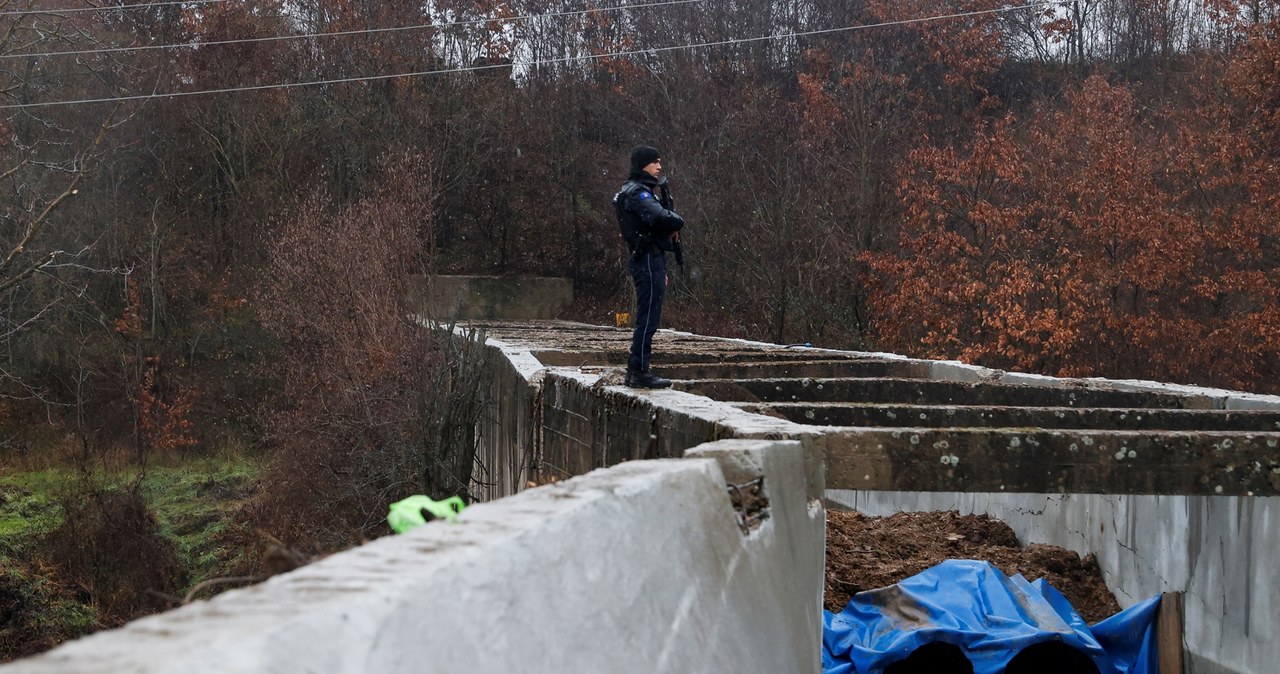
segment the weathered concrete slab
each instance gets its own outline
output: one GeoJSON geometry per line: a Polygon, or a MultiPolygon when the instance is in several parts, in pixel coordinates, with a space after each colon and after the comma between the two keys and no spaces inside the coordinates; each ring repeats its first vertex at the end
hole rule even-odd
{"type": "Polygon", "coordinates": [[[1139,380],[1113,380],[1098,378],[1087,378],[1080,380],[1089,384],[1124,390],[1135,390],[1172,392],[1193,397],[1199,397],[1209,399],[1215,408],[1233,410],[1280,410],[1280,396],[1256,394],[1222,389],[1139,380]]]}
{"type": "Polygon", "coordinates": [[[855,360],[846,359],[841,360],[807,360],[763,362],[757,361],[707,363],[655,364],[654,371],[661,376],[675,380],[788,378],[839,378],[843,377],[874,378],[896,377],[903,378],[923,377],[927,369],[899,361],[855,360]]]}
{"type": "Polygon", "coordinates": [[[1152,430],[1280,432],[1280,412],[1207,410],[986,406],[884,404],[880,403],[740,403],[740,408],[751,412],[782,417],[797,423],[829,426],[961,428],[969,427],[1120,430],[1152,430]]]}
{"type": "Polygon", "coordinates": [[[1158,494],[1269,496],[1280,495],[1280,433],[1164,432],[985,429],[866,429],[829,433],[824,436],[827,488],[895,491],[935,491],[1158,494]]]}
{"type": "MultiPolygon", "coordinates": [[[[623,364],[618,358],[629,350],[632,329],[591,325],[560,321],[469,321],[468,325],[483,329],[495,339],[526,348],[550,366],[577,366],[581,364],[623,364]]],[[[931,361],[914,361],[890,354],[878,354],[793,347],[741,340],[709,337],[662,329],[654,336],[654,363],[658,366],[667,364],[757,361],[865,360],[910,363],[924,371],[931,361]]]]}
{"type": "MultiPolygon", "coordinates": [[[[815,362],[815,355],[793,350],[751,351],[708,349],[699,344],[696,350],[670,350],[654,354],[653,367],[663,369],[693,365],[718,365],[779,364],[815,362]]],[[[546,366],[580,367],[585,365],[625,367],[628,355],[629,342],[619,342],[615,345],[610,341],[614,349],[606,351],[578,348],[539,349],[530,352],[546,366]]],[[[907,373],[923,372],[924,368],[900,361],[885,361],[851,356],[844,358],[822,358],[821,362],[831,363],[837,367],[844,365],[855,368],[864,363],[873,368],[878,364],[891,367],[888,371],[907,373]]]]}
{"type": "Polygon", "coordinates": [[[716,380],[685,381],[675,383],[679,389],[725,401],[742,402],[876,402],[921,405],[980,405],[1046,407],[1113,407],[1174,409],[1199,407],[1203,401],[1170,394],[1150,392],[1103,390],[1084,388],[1053,388],[987,383],[973,383],[886,378],[849,378],[843,379],[800,379],[716,380]]]}
{"type": "Polygon", "coordinates": [[[620,376],[608,378],[595,374],[562,369],[549,369],[544,376],[540,407],[542,432],[540,449],[541,467],[550,471],[550,476],[563,477],[582,474],[597,468],[631,460],[680,457],[687,449],[706,442],[735,437],[779,439],[813,435],[813,430],[787,421],[751,414],[724,403],[674,390],[637,390],[619,386],[620,376]]]}

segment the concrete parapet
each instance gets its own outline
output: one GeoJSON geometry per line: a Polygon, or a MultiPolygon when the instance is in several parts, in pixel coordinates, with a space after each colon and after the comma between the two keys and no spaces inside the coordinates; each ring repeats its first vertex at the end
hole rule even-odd
{"type": "Polygon", "coordinates": [[[1262,674],[1276,671],[1280,658],[1280,588],[1275,570],[1280,554],[1280,497],[1256,497],[1026,494],[862,491],[830,490],[828,500],[873,516],[905,511],[957,510],[962,513],[988,514],[1009,524],[1023,543],[1042,543],[1066,547],[1082,555],[1094,553],[1108,585],[1124,608],[1164,591],[1185,591],[1184,641],[1189,663],[1188,674],[1262,674]]]}
{"type": "Polygon", "coordinates": [[[747,413],[729,404],[674,390],[639,391],[621,386],[600,375],[553,367],[545,375],[541,402],[542,440],[540,456],[553,475],[570,476],[629,460],[679,457],[687,449],[705,442],[732,437],[794,438],[813,434],[812,430],[790,422],[747,413]]]}
{"type": "Polygon", "coordinates": [[[1238,410],[1280,410],[1280,396],[1265,395],[1220,389],[1138,380],[1113,380],[1097,378],[1081,379],[1090,385],[1115,390],[1127,390],[1172,393],[1206,400],[1213,409],[1238,410]]]}
{"type": "Polygon", "coordinates": [[[823,508],[807,494],[802,451],[795,443],[739,442],[702,447],[692,459],[630,463],[467,509],[455,524],[436,522],[404,535],[380,539],[246,589],[239,590],[67,644],[43,655],[0,668],[6,674],[38,674],[92,672],[247,674],[279,672],[413,674],[474,672],[670,674],[714,671],[817,674],[820,670],[823,508]],[[733,506],[721,464],[762,477],[767,514],[744,532],[733,506]]]}

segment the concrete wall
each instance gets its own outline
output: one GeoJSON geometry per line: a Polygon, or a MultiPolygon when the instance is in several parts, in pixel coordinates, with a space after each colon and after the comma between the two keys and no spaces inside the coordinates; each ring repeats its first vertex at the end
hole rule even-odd
{"type": "Polygon", "coordinates": [[[490,385],[488,408],[478,423],[476,463],[473,472],[473,495],[480,501],[490,501],[517,493],[524,488],[533,475],[538,459],[536,452],[539,432],[537,414],[540,402],[543,367],[527,350],[490,339],[485,346],[490,385]]]}
{"type": "MultiPolygon", "coordinates": [[[[1280,587],[1270,559],[1280,559],[1280,499],[1237,497],[914,493],[827,491],[834,501],[875,515],[903,510],[950,510],[986,513],[1008,522],[1025,542],[1049,543],[1096,556],[1110,587],[1125,606],[1163,591],[1186,591],[1186,644],[1193,674],[1272,672],[1271,663],[1280,662],[1280,587]]],[[[746,413],[737,407],[680,391],[630,391],[614,385],[605,368],[554,368],[541,372],[537,415],[541,426],[535,439],[538,461],[558,474],[578,474],[621,461],[677,456],[686,448],[717,437],[786,437],[801,440],[808,449],[809,473],[821,472],[820,455],[831,438],[816,428],[746,413]]],[[[1205,409],[1280,409],[1280,399],[1228,391],[1136,381],[1068,380],[992,370],[954,362],[922,361],[891,356],[891,360],[921,367],[924,379],[1015,384],[1190,395],[1205,409]]]]}
{"type": "Polygon", "coordinates": [[[1185,591],[1185,646],[1188,653],[1190,674],[1270,674],[1280,667],[1280,541],[1280,498],[1187,496],[1057,495],[964,493],[864,492],[829,490],[826,496],[833,502],[874,516],[903,511],[957,510],[963,513],[984,513],[1010,524],[1022,542],[1058,545],[1082,554],[1095,553],[1108,585],[1124,607],[1165,591],[1185,591]]]}
{"type": "MultiPolygon", "coordinates": [[[[737,407],[684,392],[670,390],[640,391],[619,386],[621,378],[572,368],[546,368],[526,345],[490,338],[485,343],[491,380],[490,405],[479,424],[477,462],[473,477],[473,492],[479,501],[488,501],[514,494],[535,478],[568,478],[625,461],[679,457],[696,445],[729,437],[810,439],[819,433],[811,427],[746,412],[737,407]]],[[[813,455],[810,463],[821,463],[821,456],[813,455]]]]}
{"type": "Polygon", "coordinates": [[[799,440],[806,449],[807,470],[819,496],[825,480],[823,456],[826,441],[822,430],[773,417],[749,413],[734,405],[678,390],[636,390],[617,385],[622,379],[615,374],[607,377],[563,368],[547,370],[542,381],[540,458],[544,467],[557,476],[575,475],[623,461],[681,456],[687,449],[706,442],[728,438],[799,440]]]}
{"type": "Polygon", "coordinates": [[[738,672],[818,674],[820,667],[824,512],[805,471],[803,452],[796,443],[734,440],[703,445],[688,459],[633,462],[467,509],[456,523],[436,522],[402,536],[384,538],[267,581],[67,644],[43,655],[0,668],[4,674],[164,672],[450,674],[483,672],[669,674],[738,672]],[[726,483],[763,476],[769,516],[748,532],[741,530],[726,483]]]}
{"type": "MultiPolygon", "coordinates": [[[[830,490],[827,495],[831,501],[871,515],[886,515],[901,511],[957,510],[963,513],[984,513],[1009,523],[1023,543],[1045,543],[1095,555],[1109,587],[1124,607],[1165,591],[1185,591],[1184,643],[1190,674],[1269,674],[1280,670],[1280,522],[1280,498],[1200,496],[1071,495],[891,492],[830,490]]],[[[1199,399],[1205,409],[1248,410],[1280,410],[1279,397],[1146,381],[1091,379],[1071,380],[993,370],[949,361],[933,363],[931,378],[961,381],[988,381],[1058,387],[1085,384],[1092,388],[1192,395],[1199,399]]]]}

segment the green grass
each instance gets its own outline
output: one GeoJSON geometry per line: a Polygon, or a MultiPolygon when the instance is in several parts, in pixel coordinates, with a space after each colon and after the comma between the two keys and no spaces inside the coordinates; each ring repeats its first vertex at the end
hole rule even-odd
{"type": "Polygon", "coordinates": [[[172,540],[190,575],[191,584],[222,575],[240,558],[242,551],[228,549],[220,544],[219,537],[233,520],[236,511],[250,496],[264,466],[260,462],[239,458],[198,460],[181,466],[151,469],[142,485],[142,494],[156,514],[161,535],[172,540]]]}
{"type": "Polygon", "coordinates": [[[45,629],[61,630],[68,634],[79,635],[93,630],[99,625],[96,611],[91,607],[64,596],[53,587],[49,579],[30,575],[23,576],[16,568],[5,570],[7,584],[23,587],[44,609],[37,622],[45,629]]]}
{"type": "MultiPolygon", "coordinates": [[[[222,546],[218,537],[233,521],[236,511],[250,495],[263,470],[263,462],[241,457],[196,459],[179,465],[151,467],[141,485],[142,494],[157,517],[160,534],[173,541],[193,584],[221,574],[238,559],[241,553],[222,546]]],[[[60,524],[63,518],[58,495],[74,487],[77,477],[72,470],[49,469],[24,473],[0,475],[0,558],[27,559],[33,554],[40,541],[60,524]]],[[[125,486],[134,475],[127,471],[106,477],[107,484],[125,486]]]]}
{"type": "MultiPolygon", "coordinates": [[[[40,545],[63,521],[61,495],[75,491],[81,477],[73,470],[54,468],[17,473],[0,472],[0,597],[4,597],[11,612],[0,626],[0,662],[43,650],[68,639],[87,634],[101,627],[99,614],[40,557],[40,545]]],[[[225,575],[244,553],[223,543],[220,536],[236,519],[236,512],[252,494],[266,464],[262,460],[238,457],[192,459],[177,465],[151,467],[139,488],[156,517],[159,533],[172,542],[187,572],[188,588],[201,580],[225,575]]],[[[127,487],[137,475],[134,471],[93,475],[93,482],[110,487],[127,487]]]]}
{"type": "Polygon", "coordinates": [[[0,556],[11,555],[19,556],[27,553],[37,541],[57,526],[63,518],[57,491],[65,480],[64,472],[56,470],[43,470],[15,475],[0,475],[0,556]]]}
{"type": "Polygon", "coordinates": [[[0,626],[0,663],[44,650],[64,641],[82,636],[101,628],[97,611],[92,607],[78,600],[64,587],[26,567],[13,564],[6,558],[0,558],[0,590],[4,594],[7,612],[0,626]]]}

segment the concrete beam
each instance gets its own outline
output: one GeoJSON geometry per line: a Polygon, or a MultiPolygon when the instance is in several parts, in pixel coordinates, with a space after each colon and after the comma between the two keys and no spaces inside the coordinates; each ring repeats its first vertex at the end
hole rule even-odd
{"type": "Polygon", "coordinates": [[[961,428],[969,427],[1120,430],[1155,430],[1280,432],[1280,411],[1175,410],[1171,409],[1097,408],[928,405],[865,403],[819,403],[739,403],[739,407],[750,412],[782,417],[797,423],[827,426],[961,428]]]}
{"type": "Polygon", "coordinates": [[[907,429],[860,429],[824,434],[827,488],[865,490],[1149,494],[1205,494],[1253,496],[1280,496],[1280,433],[1087,431],[996,429],[907,429]]]}
{"type": "Polygon", "coordinates": [[[1165,393],[1132,391],[1104,390],[1089,388],[1054,388],[988,383],[972,383],[902,379],[815,378],[811,379],[706,380],[676,382],[679,389],[725,401],[752,402],[876,402],[921,405],[966,405],[1159,408],[1166,409],[1191,408],[1210,408],[1202,400],[1165,393]]]}
{"type": "Polygon", "coordinates": [[[877,377],[919,378],[926,374],[926,369],[913,364],[897,361],[835,359],[831,360],[795,360],[700,363],[654,364],[654,371],[661,376],[675,380],[809,378],[817,377],[832,378],[854,377],[858,378],[877,377]]]}
{"type": "MultiPolygon", "coordinates": [[[[653,367],[665,376],[684,379],[701,378],[739,378],[829,376],[860,376],[926,377],[929,369],[920,363],[852,357],[822,357],[795,351],[740,351],[702,350],[706,345],[697,345],[698,351],[682,351],[665,348],[655,355],[653,367]]],[[[626,367],[629,344],[619,342],[614,350],[585,349],[544,349],[531,351],[533,355],[545,365],[562,367],[607,366],[626,367]]]]}

